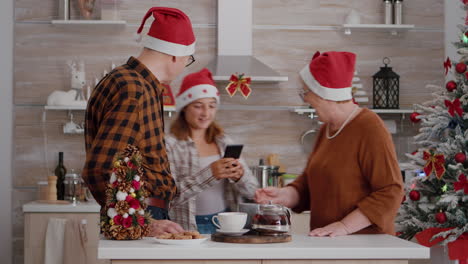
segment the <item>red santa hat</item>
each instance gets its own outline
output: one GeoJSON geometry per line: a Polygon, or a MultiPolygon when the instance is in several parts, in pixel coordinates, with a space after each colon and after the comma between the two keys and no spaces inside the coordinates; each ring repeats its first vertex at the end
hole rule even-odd
{"type": "Polygon", "coordinates": [[[322,54],[318,51],[313,57],[310,63],[303,68],[300,72],[300,75],[309,89],[324,99],[335,101],[344,101],[352,99],[352,81],[355,69],[356,54],[348,52],[326,52],[322,54]]]}
{"type": "Polygon", "coordinates": [[[144,46],[145,47],[167,54],[174,56],[186,56],[193,55],[195,51],[195,38],[190,20],[186,14],[179,10],[174,8],[160,7],[154,7],[149,9],[142,21],[137,33],[141,34],[147,19],[153,14],[154,20],[146,36],[144,36],[142,41],[144,46]]]}
{"type": "Polygon", "coordinates": [[[212,74],[208,69],[205,68],[200,71],[188,75],[183,79],[181,87],[176,97],[176,110],[179,112],[187,105],[196,100],[203,98],[215,98],[218,104],[220,103],[219,91],[216,87],[213,79],[212,74]]]}

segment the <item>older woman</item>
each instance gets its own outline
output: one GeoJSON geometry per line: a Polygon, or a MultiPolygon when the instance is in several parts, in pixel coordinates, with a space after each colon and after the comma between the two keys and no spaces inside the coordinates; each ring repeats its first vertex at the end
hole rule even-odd
{"type": "Polygon", "coordinates": [[[391,136],[378,116],[370,110],[358,107],[352,100],[351,87],[355,63],[355,54],[346,52],[327,52],[322,54],[316,53],[310,63],[299,73],[305,85],[301,94],[304,101],[310,104],[315,110],[320,120],[324,123],[317,137],[314,149],[302,174],[297,180],[283,188],[267,188],[257,190],[255,199],[262,204],[269,201],[290,207],[297,212],[310,210],[310,236],[339,236],[355,233],[372,234],[385,233],[394,234],[394,219],[403,196],[402,180],[391,136]]]}
{"type": "Polygon", "coordinates": [[[256,179],[252,174],[243,159],[223,158],[225,147],[232,142],[224,133],[222,129],[215,121],[216,114],[219,103],[219,93],[208,69],[204,69],[199,72],[188,75],[184,79],[180,91],[176,98],[176,104],[178,115],[175,121],[171,124],[170,135],[166,137],[166,146],[171,167],[171,171],[178,188],[176,196],[170,205],[169,214],[172,220],[181,225],[184,229],[193,230],[197,229],[201,233],[214,233],[216,229],[211,221],[212,216],[220,212],[237,210],[237,204],[244,198],[253,199],[258,183],[256,179]]]}

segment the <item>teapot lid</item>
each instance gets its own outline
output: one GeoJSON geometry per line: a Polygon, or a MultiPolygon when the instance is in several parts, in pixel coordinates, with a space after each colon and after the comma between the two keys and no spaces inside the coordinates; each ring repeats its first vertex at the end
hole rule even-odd
{"type": "Polygon", "coordinates": [[[261,204],[259,205],[259,209],[264,212],[273,213],[282,213],[284,212],[284,208],[283,206],[278,204],[273,204],[270,200],[268,204],[261,204]]]}

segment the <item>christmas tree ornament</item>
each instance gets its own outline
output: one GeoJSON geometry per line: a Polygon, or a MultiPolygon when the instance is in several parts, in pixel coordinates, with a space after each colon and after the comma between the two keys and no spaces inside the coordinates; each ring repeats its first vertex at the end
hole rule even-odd
{"type": "Polygon", "coordinates": [[[468,195],[468,183],[466,175],[462,174],[460,174],[457,182],[454,182],[454,190],[456,191],[463,190],[465,195],[468,195]]]}
{"type": "Polygon", "coordinates": [[[435,217],[437,222],[441,224],[445,223],[447,221],[447,217],[445,213],[446,212],[440,212],[436,214],[435,217]]]}
{"type": "Polygon", "coordinates": [[[457,163],[462,163],[466,161],[466,157],[465,153],[461,152],[460,152],[456,154],[455,154],[454,158],[457,163]]]}
{"type": "Polygon", "coordinates": [[[420,200],[420,196],[421,196],[419,191],[415,190],[412,190],[411,192],[410,190],[409,197],[412,201],[418,201],[420,200]]]}
{"type": "Polygon", "coordinates": [[[251,79],[252,78],[244,76],[244,74],[232,74],[230,78],[230,83],[227,85],[226,90],[231,97],[235,95],[235,94],[239,89],[239,91],[244,97],[246,100],[252,91],[250,87],[251,79]]]}
{"type": "Polygon", "coordinates": [[[420,116],[420,113],[414,112],[410,115],[410,120],[414,123],[419,123],[421,120],[417,117],[420,116]]]}
{"type": "Polygon", "coordinates": [[[429,177],[434,171],[435,176],[439,179],[441,179],[445,173],[446,169],[445,168],[445,158],[443,154],[437,154],[431,153],[427,151],[424,151],[423,155],[423,159],[427,162],[423,169],[427,177],[429,177]]]}
{"type": "MultiPolygon", "coordinates": [[[[463,33],[461,37],[461,39],[462,43],[467,44],[468,42],[468,31],[467,31],[463,33]]],[[[468,19],[468,16],[467,17],[468,19]]]]}
{"type": "Polygon", "coordinates": [[[448,187],[446,183],[441,189],[443,193],[447,192],[448,188],[448,187]]]}
{"type": "Polygon", "coordinates": [[[386,57],[382,60],[385,65],[384,67],[380,67],[380,71],[373,75],[373,109],[399,109],[399,75],[392,70],[392,67],[387,66],[390,62],[390,58],[386,57]]]}
{"type": "Polygon", "coordinates": [[[462,117],[463,113],[463,109],[461,107],[461,103],[459,98],[457,98],[453,100],[455,101],[450,102],[452,101],[446,100],[444,101],[445,105],[448,109],[449,114],[453,117],[455,116],[455,112],[456,114],[457,112],[458,116],[462,117]]]}
{"type": "Polygon", "coordinates": [[[467,68],[466,64],[462,62],[458,63],[457,63],[455,68],[457,73],[461,74],[465,73],[465,72],[467,68]]]}
{"type": "Polygon", "coordinates": [[[446,87],[447,91],[452,92],[457,89],[457,85],[455,81],[449,81],[448,83],[447,81],[446,87]]]}
{"type": "Polygon", "coordinates": [[[452,65],[451,61],[450,60],[448,56],[446,60],[444,63],[445,75],[447,75],[448,71],[451,69],[452,65]]]}

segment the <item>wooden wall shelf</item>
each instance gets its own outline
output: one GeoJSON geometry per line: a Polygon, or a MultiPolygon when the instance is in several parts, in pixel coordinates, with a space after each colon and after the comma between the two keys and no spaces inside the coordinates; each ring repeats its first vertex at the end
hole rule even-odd
{"type": "Polygon", "coordinates": [[[391,33],[392,35],[396,35],[400,32],[409,31],[407,30],[414,29],[416,25],[404,24],[399,25],[393,24],[343,24],[342,27],[343,30],[346,35],[351,35],[352,31],[387,31],[391,33]]]}

